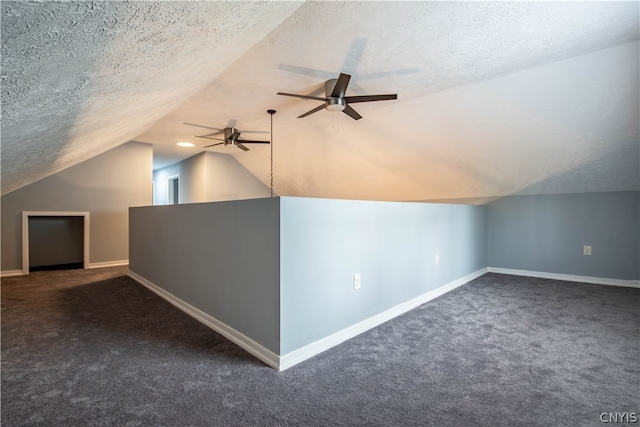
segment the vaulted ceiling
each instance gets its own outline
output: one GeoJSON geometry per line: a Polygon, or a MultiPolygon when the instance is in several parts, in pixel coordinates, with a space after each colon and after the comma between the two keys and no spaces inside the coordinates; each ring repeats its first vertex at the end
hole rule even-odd
{"type": "Polygon", "coordinates": [[[233,123],[246,139],[270,139],[269,109],[273,109],[273,145],[252,145],[249,152],[222,146],[207,149],[232,156],[267,186],[270,181],[270,154],[273,147],[274,187],[279,195],[387,200],[433,200],[498,197],[508,195],[640,190],[639,67],[640,11],[638,2],[29,2],[2,1],[2,108],[1,161],[2,195],[131,140],[154,144],[154,167],[162,167],[198,153],[213,141],[196,137],[233,123]],[[324,82],[342,72],[352,75],[347,95],[398,93],[397,100],[352,105],[364,118],[356,121],[344,114],[323,110],[304,118],[296,118],[321,102],[275,95],[278,91],[324,97],[324,82]],[[193,141],[194,148],[176,147],[176,141],[193,141]]]}

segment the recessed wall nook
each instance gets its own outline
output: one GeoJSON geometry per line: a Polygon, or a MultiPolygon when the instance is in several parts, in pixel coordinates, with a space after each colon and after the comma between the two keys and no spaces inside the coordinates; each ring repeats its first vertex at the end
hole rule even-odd
{"type": "MultiPolygon", "coordinates": [[[[82,218],[83,223],[82,228],[82,268],[86,269],[89,268],[89,253],[90,229],[89,212],[65,212],[43,211],[22,211],[22,273],[27,276],[30,271],[30,219],[41,218],[74,218],[78,217],[82,218]]],[[[51,246],[55,245],[50,242],[51,246]]]]}

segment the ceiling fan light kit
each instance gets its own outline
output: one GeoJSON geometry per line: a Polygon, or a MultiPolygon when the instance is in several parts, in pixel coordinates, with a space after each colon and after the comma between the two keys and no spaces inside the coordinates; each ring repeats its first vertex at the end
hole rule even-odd
{"type": "Polygon", "coordinates": [[[344,99],[338,98],[328,98],[327,101],[326,108],[328,111],[337,112],[343,111],[346,107],[346,103],[344,99]]]}

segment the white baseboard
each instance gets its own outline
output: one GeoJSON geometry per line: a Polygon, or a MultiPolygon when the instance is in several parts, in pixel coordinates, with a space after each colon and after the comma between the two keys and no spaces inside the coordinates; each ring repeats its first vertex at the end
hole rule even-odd
{"type": "Polygon", "coordinates": [[[487,272],[512,275],[530,277],[550,279],[575,282],[613,286],[625,287],[640,288],[640,280],[629,280],[613,279],[596,277],[572,275],[534,271],[489,267],[487,272]]]}
{"type": "Polygon", "coordinates": [[[20,276],[24,275],[24,274],[23,270],[19,269],[21,270],[9,270],[1,271],[0,273],[0,277],[9,277],[20,276]]]}
{"type": "Polygon", "coordinates": [[[375,327],[407,312],[423,304],[447,293],[487,273],[487,269],[484,268],[440,287],[396,306],[392,308],[335,333],[305,346],[301,348],[280,356],[280,366],[279,370],[282,371],[314,356],[375,327]]]}
{"type": "MultiPolygon", "coordinates": [[[[125,266],[129,264],[129,260],[121,260],[119,261],[113,261],[93,263],[88,263],[87,269],[91,269],[111,267],[120,266],[125,266]]],[[[0,277],[5,277],[22,276],[26,274],[22,270],[6,270],[0,272],[0,277]]]]}
{"type": "Polygon", "coordinates": [[[129,269],[128,276],[135,280],[187,314],[225,337],[271,367],[280,370],[280,358],[274,353],[258,343],[241,333],[215,318],[194,307],[161,288],[129,269]]]}
{"type": "Polygon", "coordinates": [[[612,279],[522,270],[489,267],[484,268],[396,306],[392,308],[319,340],[284,355],[279,356],[234,329],[167,292],[133,272],[129,271],[129,276],[194,318],[227,338],[268,365],[280,371],[287,369],[358,335],[412,310],[423,304],[447,293],[489,272],[529,277],[544,278],[594,284],[640,288],[640,281],[612,279]]]}
{"type": "Polygon", "coordinates": [[[90,269],[101,268],[112,267],[121,266],[125,266],[129,264],[129,260],[127,259],[128,260],[111,261],[103,262],[89,263],[87,268],[90,269]]]}

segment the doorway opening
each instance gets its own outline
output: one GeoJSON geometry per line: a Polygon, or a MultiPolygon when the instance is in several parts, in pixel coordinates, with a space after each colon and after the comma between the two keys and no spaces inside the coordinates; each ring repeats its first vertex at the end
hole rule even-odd
{"type": "Polygon", "coordinates": [[[175,175],[168,178],[168,204],[179,204],[179,175],[175,175]]]}
{"type": "Polygon", "coordinates": [[[23,233],[23,275],[35,271],[88,268],[89,256],[89,212],[23,212],[23,224],[22,229],[23,233]]]}

